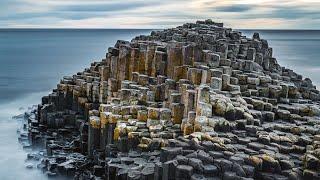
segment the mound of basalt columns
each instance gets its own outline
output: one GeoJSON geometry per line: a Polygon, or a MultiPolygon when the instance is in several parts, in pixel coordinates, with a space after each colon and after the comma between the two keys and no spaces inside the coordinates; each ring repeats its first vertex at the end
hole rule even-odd
{"type": "Polygon", "coordinates": [[[42,98],[42,102],[34,113],[35,117],[29,120],[29,132],[32,140],[36,143],[39,137],[45,138],[46,154],[42,167],[52,173],[72,175],[76,179],[109,179],[126,180],[141,179],[150,180],[189,179],[195,180],[200,179],[247,180],[251,179],[270,180],[320,179],[320,123],[319,92],[310,79],[305,78],[291,70],[279,65],[267,40],[261,38],[258,33],[254,33],[252,38],[245,37],[240,32],[224,27],[222,23],[216,23],[211,20],[185,24],[176,28],[154,31],[148,36],[143,35],[133,38],[131,42],[119,40],[114,47],[109,48],[105,58],[98,62],[93,62],[89,68],[70,77],[64,77],[51,94],[42,98]]]}

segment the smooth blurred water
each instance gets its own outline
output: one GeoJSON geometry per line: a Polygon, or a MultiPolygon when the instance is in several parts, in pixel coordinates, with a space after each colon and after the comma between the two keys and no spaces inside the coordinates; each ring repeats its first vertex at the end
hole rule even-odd
{"type": "MultiPolygon", "coordinates": [[[[31,105],[40,103],[40,99],[54,88],[62,76],[75,74],[76,72],[81,71],[86,67],[94,60],[101,60],[105,55],[106,51],[109,46],[113,46],[117,39],[129,40],[137,35],[150,33],[151,30],[9,30],[0,30],[0,179],[4,179],[8,180],[15,179],[43,179],[47,177],[38,170],[34,169],[29,170],[25,168],[26,153],[18,143],[16,130],[19,124],[16,120],[10,118],[24,111],[19,109],[21,106],[25,108],[31,105]]],[[[320,78],[318,74],[320,70],[320,31],[259,31],[262,38],[267,39],[269,43],[274,49],[274,55],[278,60],[280,64],[289,67],[306,76],[311,78],[319,87],[320,83],[320,78]]],[[[245,35],[252,36],[254,31],[246,30],[242,30],[245,35]]]]}

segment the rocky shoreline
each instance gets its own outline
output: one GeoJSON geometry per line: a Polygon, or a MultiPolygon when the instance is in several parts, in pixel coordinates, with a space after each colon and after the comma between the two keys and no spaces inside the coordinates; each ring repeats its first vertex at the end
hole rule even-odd
{"type": "Polygon", "coordinates": [[[42,97],[42,103],[33,111],[26,113],[28,135],[32,145],[44,144],[46,151],[40,167],[50,176],[62,175],[78,179],[116,179],[121,180],[144,179],[148,180],[191,179],[214,179],[233,180],[260,179],[264,180],[281,179],[320,179],[320,94],[310,79],[305,78],[291,70],[279,65],[266,40],[262,39],[258,33],[254,33],[252,38],[245,37],[240,32],[224,27],[222,23],[216,23],[211,20],[188,23],[178,27],[161,31],[153,31],[149,36],[137,36],[129,42],[118,40],[114,47],[109,48],[104,60],[92,63],[90,67],[70,77],[64,77],[50,95],[42,97]]]}

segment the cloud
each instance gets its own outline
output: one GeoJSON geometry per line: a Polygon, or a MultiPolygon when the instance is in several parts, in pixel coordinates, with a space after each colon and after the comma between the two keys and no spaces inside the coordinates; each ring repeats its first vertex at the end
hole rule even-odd
{"type": "Polygon", "coordinates": [[[305,18],[316,19],[320,19],[320,13],[319,9],[317,10],[310,9],[302,7],[290,6],[292,7],[277,7],[273,10],[272,10],[270,14],[265,14],[265,16],[274,18],[276,17],[280,17],[286,19],[294,19],[305,18]]]}
{"type": "Polygon", "coordinates": [[[107,12],[120,11],[134,9],[141,7],[146,7],[152,5],[145,2],[139,1],[137,1],[132,3],[118,2],[111,2],[113,3],[104,2],[89,4],[91,3],[79,4],[74,4],[58,6],[59,7],[55,8],[56,11],[81,12],[107,12]]]}
{"type": "Polygon", "coordinates": [[[74,28],[78,27],[87,28],[154,28],[173,27],[185,22],[195,21],[199,19],[204,19],[211,18],[215,21],[220,21],[234,28],[255,28],[259,29],[270,28],[283,29],[298,28],[303,28],[320,29],[320,2],[316,0],[246,0],[159,0],[89,0],[6,0],[0,0],[0,28],[21,27],[41,27],[74,28]]]}
{"type": "Polygon", "coordinates": [[[223,6],[222,6],[214,8],[212,9],[217,11],[220,12],[245,12],[251,10],[253,7],[250,5],[240,4],[235,5],[223,6]]]}

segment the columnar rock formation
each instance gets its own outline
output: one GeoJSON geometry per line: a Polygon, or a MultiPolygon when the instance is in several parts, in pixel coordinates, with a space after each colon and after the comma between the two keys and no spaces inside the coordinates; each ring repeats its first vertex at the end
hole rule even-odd
{"type": "Polygon", "coordinates": [[[99,62],[93,62],[89,68],[70,77],[64,77],[53,92],[43,98],[34,118],[29,119],[31,136],[35,142],[39,134],[46,135],[47,158],[45,162],[47,170],[67,173],[76,172],[76,178],[100,177],[107,179],[251,179],[320,179],[320,149],[319,92],[309,78],[305,79],[294,71],[280,66],[272,54],[272,47],[256,33],[250,38],[243,36],[240,32],[224,27],[222,23],[216,23],[210,20],[188,23],[178,27],[161,31],[153,31],[149,36],[138,36],[130,42],[118,40],[114,47],[109,48],[105,59],[99,62]],[[68,157],[61,158],[63,153],[71,154],[76,152],[85,155],[87,160],[68,157]]]}

